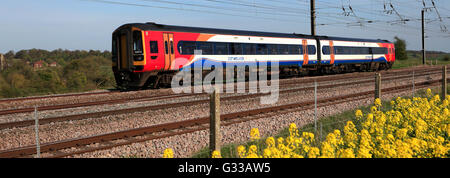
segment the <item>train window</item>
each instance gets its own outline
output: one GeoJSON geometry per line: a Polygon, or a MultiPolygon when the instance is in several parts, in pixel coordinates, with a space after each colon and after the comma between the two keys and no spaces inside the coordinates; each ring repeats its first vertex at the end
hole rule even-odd
{"type": "MultiPolygon", "coordinates": [[[[368,47],[351,47],[339,46],[335,46],[334,49],[335,54],[342,55],[360,55],[371,54],[371,53],[368,47]]],[[[324,53],[325,55],[325,52],[324,53]]]]}
{"type": "Polygon", "coordinates": [[[157,41],[150,41],[150,53],[158,53],[158,46],[157,41]]]}
{"type": "Polygon", "coordinates": [[[173,41],[170,41],[170,44],[171,54],[175,54],[174,53],[173,41]]]}
{"type": "Polygon", "coordinates": [[[271,54],[278,54],[278,46],[274,44],[269,44],[267,45],[268,51],[268,53],[271,54]]]}
{"type": "Polygon", "coordinates": [[[141,54],[143,53],[142,44],[142,33],[139,31],[133,31],[133,48],[134,54],[141,54]]]}
{"type": "Polygon", "coordinates": [[[239,43],[230,43],[230,53],[235,55],[238,54],[242,54],[242,47],[243,45],[239,43]]]}
{"type": "Polygon", "coordinates": [[[352,48],[350,47],[343,47],[344,54],[352,54],[352,48]]]}
{"type": "Polygon", "coordinates": [[[323,46],[322,49],[322,53],[325,55],[330,55],[330,46],[323,46]]]}
{"type": "Polygon", "coordinates": [[[256,45],[254,44],[244,44],[244,49],[243,47],[244,51],[243,50],[244,54],[248,55],[252,55],[256,54],[256,45]]]}
{"type": "Polygon", "coordinates": [[[351,47],[350,50],[350,54],[362,54],[360,48],[358,47],[351,47]]]}
{"type": "Polygon", "coordinates": [[[165,43],[165,54],[168,54],[168,44],[166,40],[165,43]]]}
{"type": "Polygon", "coordinates": [[[375,47],[377,48],[372,48],[373,55],[374,54],[387,54],[388,50],[387,52],[387,48],[379,47],[375,47]]]}
{"type": "Polygon", "coordinates": [[[288,45],[289,50],[289,54],[301,54],[302,52],[302,50],[300,50],[301,46],[299,45],[288,45]]]}
{"type": "Polygon", "coordinates": [[[277,52],[280,54],[289,54],[289,49],[288,45],[280,44],[278,46],[279,51],[277,52]]]}
{"type": "Polygon", "coordinates": [[[362,47],[360,52],[362,52],[359,54],[370,54],[370,52],[368,47],[362,47]]]}
{"type": "Polygon", "coordinates": [[[229,51],[228,48],[228,43],[215,43],[215,50],[214,54],[219,55],[228,55],[229,51]]]}
{"type": "Polygon", "coordinates": [[[186,55],[190,55],[194,54],[194,50],[196,49],[196,42],[190,41],[180,41],[178,44],[178,49],[180,54],[186,55]]]}
{"type": "Polygon", "coordinates": [[[117,38],[114,37],[112,41],[112,61],[115,62],[117,61],[117,38]]]}
{"type": "Polygon", "coordinates": [[[268,53],[267,51],[268,49],[266,44],[257,44],[257,54],[260,55],[266,54],[268,53]]]}
{"type": "Polygon", "coordinates": [[[309,55],[313,55],[316,54],[316,47],[313,45],[308,45],[308,53],[309,55]]]}
{"type": "Polygon", "coordinates": [[[339,46],[334,46],[334,53],[338,55],[343,54],[344,54],[343,47],[339,46]]]}
{"type": "Polygon", "coordinates": [[[198,50],[202,50],[202,54],[206,55],[210,55],[213,54],[213,43],[209,42],[197,42],[197,48],[198,50]]]}

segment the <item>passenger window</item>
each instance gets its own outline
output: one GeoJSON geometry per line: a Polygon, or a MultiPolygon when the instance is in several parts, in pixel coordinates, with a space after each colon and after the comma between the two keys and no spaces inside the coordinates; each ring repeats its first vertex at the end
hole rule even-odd
{"type": "Polygon", "coordinates": [[[186,55],[190,55],[194,54],[194,50],[196,49],[196,43],[191,41],[180,41],[178,44],[178,49],[180,54],[186,55]]]}
{"type": "Polygon", "coordinates": [[[300,45],[289,45],[289,54],[301,54],[300,51],[300,45]]]}
{"type": "Polygon", "coordinates": [[[171,54],[175,54],[174,53],[173,41],[170,41],[170,44],[171,54]]]}
{"type": "Polygon", "coordinates": [[[308,53],[309,55],[313,55],[316,54],[316,47],[313,45],[308,45],[308,53]]]}
{"type": "Polygon", "coordinates": [[[267,51],[268,49],[266,44],[257,44],[257,54],[259,55],[263,55],[268,53],[267,51]]]}
{"type": "Polygon", "coordinates": [[[269,55],[270,54],[278,54],[278,46],[274,44],[269,44],[270,45],[267,45],[269,55]]]}
{"type": "Polygon", "coordinates": [[[285,45],[282,44],[278,45],[279,52],[278,50],[279,54],[280,54],[284,55],[289,54],[289,50],[288,45],[285,45]]]}
{"type": "Polygon", "coordinates": [[[215,43],[215,53],[213,54],[220,55],[227,55],[229,53],[228,50],[228,44],[226,43],[215,43]]]}
{"type": "Polygon", "coordinates": [[[369,48],[365,47],[364,47],[362,48],[361,49],[361,54],[371,54],[369,52],[369,48]]]}
{"type": "Polygon", "coordinates": [[[213,44],[209,42],[198,42],[198,48],[196,49],[202,50],[202,54],[206,55],[210,55],[214,53],[212,53],[213,51],[213,44]]]}
{"type": "Polygon", "coordinates": [[[168,54],[168,44],[166,40],[165,43],[165,54],[168,54]]]}
{"type": "Polygon", "coordinates": [[[236,43],[230,43],[230,46],[231,54],[242,54],[242,44],[236,43]]]}
{"type": "Polygon", "coordinates": [[[252,55],[256,54],[256,45],[254,44],[244,44],[244,54],[248,55],[252,55]]]}
{"type": "Polygon", "coordinates": [[[117,49],[117,39],[114,35],[114,37],[112,41],[112,61],[115,62],[117,61],[117,52],[118,54],[117,49]]]}
{"type": "Polygon", "coordinates": [[[322,53],[325,55],[330,55],[330,46],[323,46],[322,49],[322,53]]]}
{"type": "Polygon", "coordinates": [[[150,53],[158,53],[158,46],[157,41],[150,41],[150,53]]]}

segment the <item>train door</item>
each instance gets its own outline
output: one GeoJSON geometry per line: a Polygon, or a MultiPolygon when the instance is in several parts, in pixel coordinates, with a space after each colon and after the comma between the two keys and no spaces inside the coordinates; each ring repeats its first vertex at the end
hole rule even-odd
{"type": "Polygon", "coordinates": [[[128,67],[128,50],[127,46],[128,41],[127,39],[127,35],[126,33],[122,33],[121,35],[120,33],[120,40],[119,38],[120,44],[120,54],[119,67],[120,65],[119,69],[127,69],[128,67]]]}
{"type": "Polygon", "coordinates": [[[334,64],[335,56],[334,45],[333,41],[330,40],[329,43],[329,45],[330,49],[329,47],[330,53],[330,63],[331,65],[334,64]]]}
{"type": "Polygon", "coordinates": [[[175,59],[174,48],[174,44],[173,33],[163,33],[164,47],[164,52],[165,60],[164,69],[166,70],[170,70],[171,68],[172,61],[176,60],[175,59]]]}
{"type": "Polygon", "coordinates": [[[303,65],[307,65],[309,60],[308,49],[307,40],[305,39],[302,40],[303,54],[303,65]]]}

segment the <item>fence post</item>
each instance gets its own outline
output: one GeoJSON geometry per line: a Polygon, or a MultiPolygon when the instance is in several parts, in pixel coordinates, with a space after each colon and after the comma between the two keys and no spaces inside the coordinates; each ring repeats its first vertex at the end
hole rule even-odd
{"type": "Polygon", "coordinates": [[[441,93],[442,97],[442,100],[444,100],[447,94],[447,74],[446,65],[443,66],[442,77],[442,89],[441,93]]]}
{"type": "Polygon", "coordinates": [[[320,126],[320,135],[319,144],[322,140],[323,136],[323,124],[321,121],[320,126]]]}
{"type": "Polygon", "coordinates": [[[415,77],[414,79],[415,75],[415,71],[413,69],[412,80],[412,98],[414,98],[415,88],[415,77]]]}
{"type": "Polygon", "coordinates": [[[37,113],[37,106],[35,106],[34,116],[35,122],[35,128],[36,144],[36,154],[37,152],[36,158],[40,158],[40,145],[39,130],[39,125],[37,113]]]}
{"type": "Polygon", "coordinates": [[[314,106],[315,110],[314,108],[314,124],[316,134],[317,132],[317,83],[315,80],[314,85],[314,104],[315,102],[314,106]]]}
{"type": "Polygon", "coordinates": [[[217,86],[215,86],[213,91],[210,95],[210,155],[211,155],[213,151],[217,150],[220,151],[221,140],[220,123],[220,95],[217,86]]]}
{"type": "Polygon", "coordinates": [[[376,73],[375,78],[375,99],[380,98],[381,100],[381,75],[380,73],[376,73]]]}

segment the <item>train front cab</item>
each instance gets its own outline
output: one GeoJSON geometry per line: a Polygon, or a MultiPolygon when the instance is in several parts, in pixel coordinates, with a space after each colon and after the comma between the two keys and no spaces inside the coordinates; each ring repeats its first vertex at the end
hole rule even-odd
{"type": "Polygon", "coordinates": [[[146,55],[144,39],[144,31],[137,28],[129,25],[121,26],[117,30],[113,32],[112,39],[112,68],[116,82],[118,88],[138,88],[143,86],[151,74],[143,71],[146,64],[146,55]]]}

